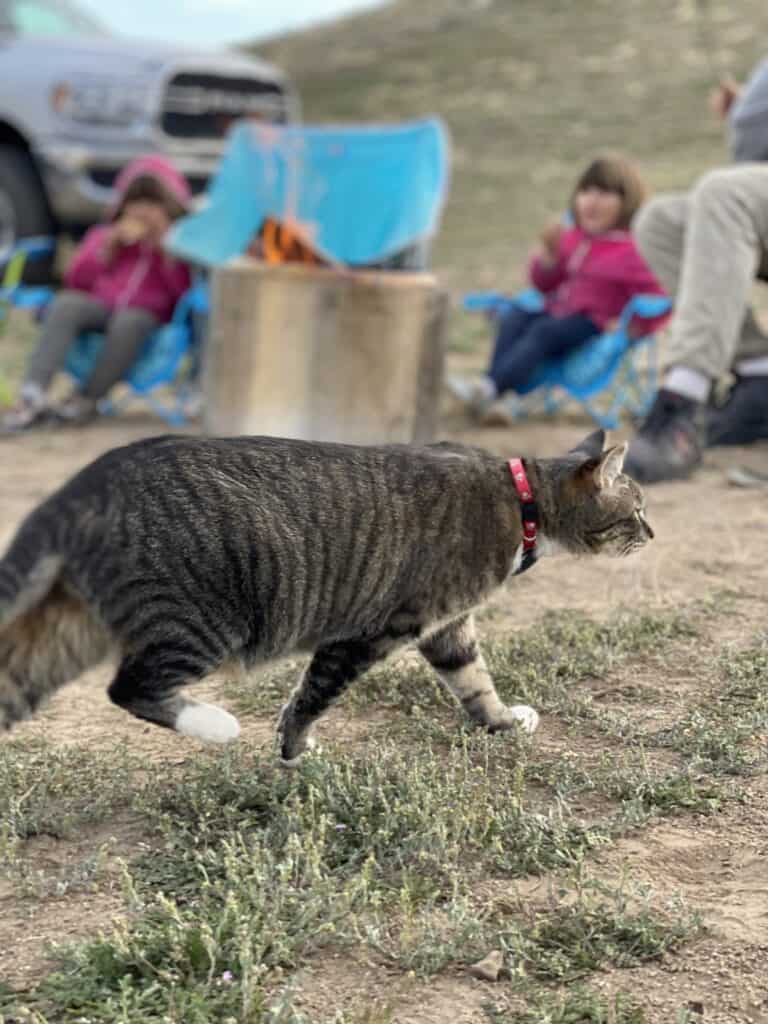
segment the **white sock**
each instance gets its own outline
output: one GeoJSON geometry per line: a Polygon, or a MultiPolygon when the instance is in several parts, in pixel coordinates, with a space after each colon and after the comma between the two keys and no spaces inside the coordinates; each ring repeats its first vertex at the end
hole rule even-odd
{"type": "Polygon", "coordinates": [[[683,366],[675,366],[665,374],[662,384],[663,388],[688,398],[699,403],[705,402],[708,398],[712,383],[709,377],[700,371],[683,366]]]}
{"type": "Polygon", "coordinates": [[[741,376],[768,376],[768,356],[764,356],[744,360],[738,363],[735,368],[737,373],[741,376]]]}
{"type": "Polygon", "coordinates": [[[216,706],[198,702],[187,701],[177,717],[174,727],[176,731],[184,735],[196,738],[210,743],[227,743],[237,738],[241,729],[236,718],[224,710],[216,706]]]}

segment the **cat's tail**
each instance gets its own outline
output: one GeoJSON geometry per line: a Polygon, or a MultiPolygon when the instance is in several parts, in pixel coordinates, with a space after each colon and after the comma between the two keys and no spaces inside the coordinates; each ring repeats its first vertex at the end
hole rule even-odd
{"type": "Polygon", "coordinates": [[[23,526],[0,564],[0,732],[27,717],[54,691],[103,659],[111,647],[109,633],[80,598],[64,587],[59,578],[63,564],[63,556],[45,549],[45,536],[23,526]]]}
{"type": "Polygon", "coordinates": [[[0,562],[0,630],[38,604],[48,594],[59,575],[63,560],[60,555],[33,548],[27,531],[21,530],[6,555],[0,562]]]}

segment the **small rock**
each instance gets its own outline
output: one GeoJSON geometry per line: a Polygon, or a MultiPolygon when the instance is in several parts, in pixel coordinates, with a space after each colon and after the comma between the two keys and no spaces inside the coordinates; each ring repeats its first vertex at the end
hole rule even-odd
{"type": "Polygon", "coordinates": [[[473,976],[479,979],[493,982],[497,982],[503,966],[503,954],[499,951],[492,951],[483,959],[469,967],[469,973],[473,976]]]}

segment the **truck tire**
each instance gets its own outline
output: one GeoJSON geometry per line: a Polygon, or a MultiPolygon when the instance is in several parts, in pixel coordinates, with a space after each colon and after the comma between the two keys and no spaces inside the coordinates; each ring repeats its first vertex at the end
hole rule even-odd
{"type": "MultiPolygon", "coordinates": [[[[55,224],[36,168],[29,154],[17,146],[4,144],[0,148],[0,253],[21,238],[33,236],[51,236],[55,234],[55,224]]],[[[31,283],[43,283],[52,279],[54,256],[29,260],[25,268],[24,280],[31,283]]]]}

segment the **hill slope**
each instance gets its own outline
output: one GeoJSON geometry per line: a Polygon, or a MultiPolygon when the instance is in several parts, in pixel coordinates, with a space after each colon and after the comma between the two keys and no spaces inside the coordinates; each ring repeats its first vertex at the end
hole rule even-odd
{"type": "Polygon", "coordinates": [[[721,128],[708,113],[705,99],[715,76],[727,71],[741,78],[768,49],[768,8],[759,0],[743,0],[734,6],[689,0],[474,0],[397,0],[377,9],[321,27],[272,40],[257,51],[287,68],[300,87],[306,120],[389,120],[437,113],[445,118],[453,137],[453,185],[435,261],[454,285],[505,285],[519,276],[519,264],[543,218],[562,209],[576,173],[597,150],[619,148],[638,158],[654,188],[685,187],[696,173],[727,158],[721,128]]]}

